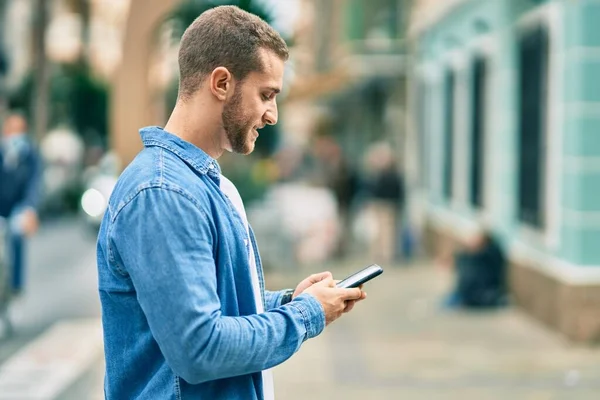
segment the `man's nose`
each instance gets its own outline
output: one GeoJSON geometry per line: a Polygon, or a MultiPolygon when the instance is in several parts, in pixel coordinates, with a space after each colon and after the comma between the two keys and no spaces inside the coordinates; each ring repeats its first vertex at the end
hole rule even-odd
{"type": "Polygon", "coordinates": [[[270,125],[274,125],[277,123],[278,119],[278,109],[276,104],[275,104],[267,110],[264,115],[264,121],[265,123],[270,125]]]}

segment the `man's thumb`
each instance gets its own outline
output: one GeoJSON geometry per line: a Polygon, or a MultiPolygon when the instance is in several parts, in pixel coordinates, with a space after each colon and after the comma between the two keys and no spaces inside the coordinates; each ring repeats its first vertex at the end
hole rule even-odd
{"type": "Polygon", "coordinates": [[[310,278],[310,279],[312,283],[316,283],[324,280],[330,278],[328,279],[332,279],[332,273],[328,271],[327,271],[316,274],[313,274],[310,278]]]}

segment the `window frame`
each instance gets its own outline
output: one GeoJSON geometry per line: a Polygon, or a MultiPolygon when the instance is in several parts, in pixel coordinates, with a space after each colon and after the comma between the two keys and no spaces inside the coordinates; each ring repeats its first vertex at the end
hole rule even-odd
{"type": "MultiPolygon", "coordinates": [[[[548,35],[548,50],[546,116],[544,122],[545,128],[542,133],[546,143],[545,165],[541,168],[544,174],[545,187],[543,189],[543,200],[541,208],[545,225],[541,228],[536,227],[521,220],[519,214],[518,185],[515,209],[515,216],[519,237],[532,245],[543,246],[552,251],[558,250],[560,243],[560,229],[562,217],[561,197],[562,191],[562,179],[561,175],[563,159],[562,150],[562,129],[564,117],[560,101],[563,97],[564,69],[564,63],[561,58],[563,41],[561,15],[561,4],[552,2],[537,7],[533,10],[526,13],[515,22],[515,51],[519,51],[518,39],[521,35],[539,27],[540,24],[546,26],[548,35]]],[[[520,140],[520,118],[518,114],[515,121],[516,133],[516,140],[520,140]]],[[[519,184],[519,170],[516,170],[515,185],[519,184]]],[[[515,85],[518,85],[519,71],[517,71],[515,85]]]]}
{"type": "Polygon", "coordinates": [[[439,195],[448,208],[457,211],[467,209],[467,198],[468,180],[465,174],[467,150],[464,145],[465,141],[468,137],[468,109],[469,105],[468,76],[468,52],[465,46],[459,49],[448,51],[440,63],[439,80],[440,112],[439,141],[441,161],[438,171],[440,175],[439,195]],[[445,194],[445,158],[444,147],[446,143],[446,135],[445,126],[447,109],[446,82],[446,74],[452,70],[454,76],[452,130],[452,146],[451,150],[452,160],[452,167],[450,197],[445,194]]]}

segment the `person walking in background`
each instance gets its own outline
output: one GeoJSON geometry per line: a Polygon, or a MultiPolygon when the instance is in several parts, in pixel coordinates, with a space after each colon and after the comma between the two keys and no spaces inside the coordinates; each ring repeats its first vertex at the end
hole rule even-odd
{"type": "Polygon", "coordinates": [[[3,136],[0,145],[0,217],[8,221],[8,227],[10,262],[12,267],[10,285],[13,295],[19,295],[24,288],[25,262],[25,240],[38,230],[38,218],[37,209],[40,199],[42,180],[42,161],[37,149],[27,135],[27,122],[21,114],[9,114],[3,124],[3,136]]]}
{"type": "Polygon", "coordinates": [[[275,292],[265,290],[259,251],[240,196],[233,183],[221,174],[217,160],[226,150],[246,155],[253,151],[261,127],[278,122],[276,96],[282,89],[284,63],[288,57],[287,47],[280,35],[261,19],[234,6],[220,6],[203,13],[188,27],[181,40],[179,54],[180,83],[177,103],[165,127],[149,127],[141,130],[144,149],[122,174],[113,192],[99,232],[97,251],[100,296],[106,360],[105,395],[107,399],[165,399],[169,398],[228,399],[274,399],[274,390],[270,368],[290,358],[305,341],[320,334],[325,326],[353,308],[355,302],[366,297],[360,289],[339,289],[329,272],[313,275],[300,282],[296,288],[275,292]]]}
{"type": "Polygon", "coordinates": [[[369,253],[371,259],[385,264],[394,261],[396,253],[397,237],[399,230],[400,217],[404,206],[405,195],[403,179],[398,170],[396,158],[391,147],[388,143],[382,142],[373,144],[365,154],[366,174],[363,191],[363,196],[366,202],[366,212],[373,221],[374,231],[370,238],[369,253]]]}
{"type": "Polygon", "coordinates": [[[340,235],[335,255],[336,258],[342,259],[350,254],[351,244],[351,206],[353,202],[357,187],[357,178],[353,168],[347,161],[344,156],[342,148],[332,136],[326,135],[320,135],[315,138],[312,150],[313,160],[313,169],[310,181],[319,186],[327,188],[334,194],[337,202],[340,230],[340,235]]]}

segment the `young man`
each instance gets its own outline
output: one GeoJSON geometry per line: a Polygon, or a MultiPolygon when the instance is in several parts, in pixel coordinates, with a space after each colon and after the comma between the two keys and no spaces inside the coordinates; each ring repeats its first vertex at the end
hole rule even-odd
{"type": "Polygon", "coordinates": [[[244,154],[252,152],[261,126],[277,123],[276,95],[281,90],[284,62],[288,56],[286,45],[279,35],[262,20],[235,7],[221,6],[204,13],[184,32],[179,53],[180,83],[178,102],[165,128],[151,127],[140,130],[145,148],[123,173],[113,193],[99,234],[98,247],[99,286],[104,330],[106,366],[105,391],[107,399],[273,399],[273,383],[269,369],[292,356],[304,341],[320,334],[324,327],[366,296],[360,289],[337,289],[329,272],[309,276],[293,290],[274,292],[264,290],[262,270],[254,235],[247,222],[242,201],[234,185],[221,174],[216,159],[226,150],[244,154]]]}
{"type": "Polygon", "coordinates": [[[3,126],[3,135],[0,145],[0,219],[7,221],[9,240],[10,262],[12,266],[10,288],[13,295],[19,294],[23,291],[24,281],[25,253],[25,239],[36,232],[38,227],[38,220],[37,209],[40,198],[40,194],[42,174],[42,164],[41,159],[35,147],[27,136],[27,123],[24,117],[18,114],[9,114],[5,120],[3,126]]]}

